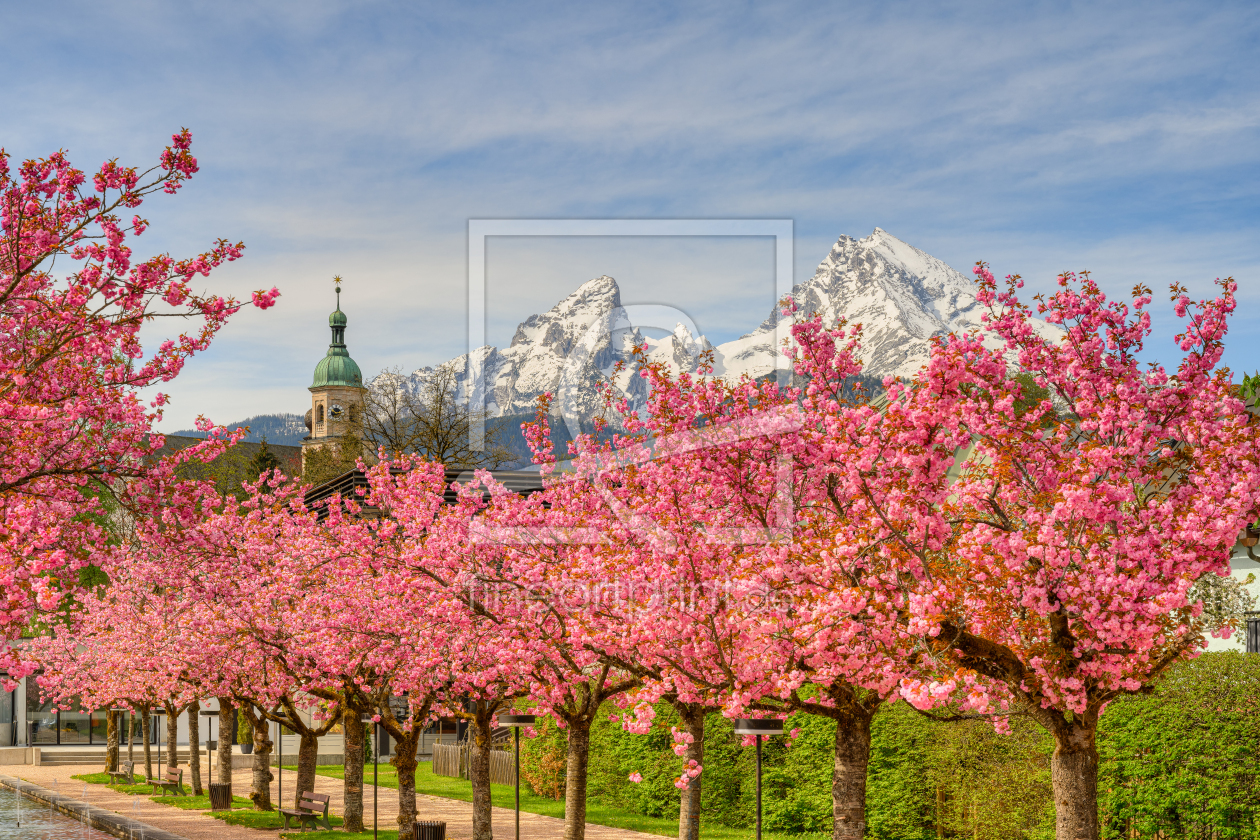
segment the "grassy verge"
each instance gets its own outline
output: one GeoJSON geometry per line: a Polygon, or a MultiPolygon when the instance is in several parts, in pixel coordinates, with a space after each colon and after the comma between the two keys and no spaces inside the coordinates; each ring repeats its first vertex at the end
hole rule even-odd
{"type": "MultiPolygon", "coordinates": [[[[207,815],[231,825],[237,825],[262,830],[277,830],[283,827],[283,819],[277,811],[265,812],[253,810],[252,800],[234,795],[231,811],[210,812],[209,795],[196,796],[152,795],[152,786],[147,784],[115,784],[113,779],[104,772],[71,776],[76,780],[90,784],[103,785],[115,791],[133,795],[148,795],[152,801],[179,809],[207,811],[207,815]]],[[[361,833],[346,833],[338,829],[333,831],[319,830],[293,834],[309,840],[348,840],[371,837],[371,832],[361,833]]],[[[397,831],[383,832],[379,833],[381,840],[397,840],[397,831]]],[[[344,824],[341,817],[330,815],[329,823],[336,828],[344,824]]],[[[288,838],[287,833],[280,836],[288,838]]]]}
{"type": "MultiPolygon", "coordinates": [[[[155,802],[185,810],[210,810],[209,794],[199,796],[152,795],[153,789],[149,784],[117,784],[105,773],[73,775],[73,779],[92,784],[103,785],[115,791],[132,795],[147,795],[155,802]]],[[[233,809],[253,808],[251,800],[234,795],[232,805],[233,809]]]]}
{"type": "MultiPolygon", "coordinates": [[[[648,817],[618,808],[604,805],[592,800],[587,804],[587,823],[625,829],[666,837],[677,837],[679,823],[674,819],[648,817]]],[[[419,764],[416,775],[416,793],[468,802],[472,801],[471,781],[434,775],[430,763],[419,764]]],[[[564,802],[534,795],[522,786],[521,795],[521,811],[564,819],[564,802]]],[[[707,840],[753,840],[755,830],[729,827],[705,822],[700,835],[707,840]]],[[[491,784],[491,794],[493,806],[510,809],[514,807],[514,787],[491,784]]],[[[391,766],[382,764],[379,769],[379,783],[382,788],[397,788],[396,770],[391,766]]],[[[787,835],[763,832],[764,840],[811,840],[824,835],[787,835]]],[[[318,775],[334,778],[343,778],[343,768],[339,766],[320,766],[315,769],[318,775]]],[[[370,802],[372,769],[371,764],[365,768],[365,802],[370,802]]],[[[328,840],[338,840],[351,836],[342,833],[328,840]]],[[[304,837],[314,838],[309,831],[304,837]]]]}
{"type": "MultiPolygon", "coordinates": [[[[208,816],[221,820],[230,825],[237,825],[260,830],[274,830],[283,828],[284,822],[278,811],[259,811],[251,809],[215,812],[209,812],[208,816]]],[[[345,838],[353,835],[340,831],[320,831],[319,834],[324,834],[330,837],[345,838]]],[[[330,814],[329,821],[332,826],[337,827],[343,824],[343,818],[330,814]]],[[[301,827],[292,822],[291,827],[297,837],[301,827]]],[[[308,831],[299,836],[306,838],[314,837],[316,833],[308,831]]]]}

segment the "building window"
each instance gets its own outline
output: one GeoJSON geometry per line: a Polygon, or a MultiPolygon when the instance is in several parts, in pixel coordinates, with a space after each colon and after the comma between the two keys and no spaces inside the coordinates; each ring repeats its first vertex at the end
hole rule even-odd
{"type": "Polygon", "coordinates": [[[316,410],[316,421],[319,425],[324,423],[324,408],[323,404],[318,404],[316,410]]]}

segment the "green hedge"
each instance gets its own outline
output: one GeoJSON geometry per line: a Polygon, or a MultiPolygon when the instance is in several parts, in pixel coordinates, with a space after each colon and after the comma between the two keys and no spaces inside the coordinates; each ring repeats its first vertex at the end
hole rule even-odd
{"type": "Polygon", "coordinates": [[[1232,652],[1207,655],[1173,670],[1152,695],[1118,699],[1106,709],[1100,728],[1102,814],[1105,838],[1126,838],[1130,829],[1145,837],[1160,831],[1171,837],[1210,837],[1214,840],[1242,840],[1260,835],[1260,656],[1232,652]]]}
{"type": "MultiPolygon", "coordinates": [[[[1260,656],[1219,652],[1173,668],[1154,693],[1124,698],[1109,705],[1100,725],[1100,808],[1107,838],[1150,837],[1249,840],[1260,834],[1260,656]]],[[[868,786],[868,836],[880,840],[935,840],[939,837],[965,837],[980,840],[1053,840],[1054,820],[1049,771],[1053,742],[1045,732],[1024,717],[1011,720],[1011,735],[998,735],[986,721],[937,724],[899,702],[875,716],[868,786]]],[[[680,725],[672,707],[661,705],[651,734],[631,735],[608,718],[617,712],[612,706],[592,729],[589,795],[594,801],[654,817],[678,818],[681,797],[674,785],[684,763],[671,750],[670,725],[680,725]],[[641,784],[628,781],[634,771],[643,775],[641,784]]],[[[797,739],[772,738],[765,744],[763,785],[766,828],[773,831],[829,836],[831,828],[831,779],[834,724],[825,719],[795,714],[786,725],[800,730],[797,739]]],[[[755,803],[754,755],[732,732],[730,721],[715,713],[707,716],[702,805],[705,821],[744,828],[753,824],[755,803]]],[[[538,736],[522,744],[522,778],[540,795],[563,796],[565,734],[549,721],[538,727],[538,736]]]]}

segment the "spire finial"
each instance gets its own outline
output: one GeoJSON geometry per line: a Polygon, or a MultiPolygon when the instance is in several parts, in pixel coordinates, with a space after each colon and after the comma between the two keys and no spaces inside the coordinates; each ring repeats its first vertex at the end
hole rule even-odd
{"type": "Polygon", "coordinates": [[[341,290],[341,286],[339,285],[343,282],[340,275],[335,275],[333,279],[335,284],[335,290],[337,297],[337,310],[340,310],[339,302],[339,298],[341,290]]]}

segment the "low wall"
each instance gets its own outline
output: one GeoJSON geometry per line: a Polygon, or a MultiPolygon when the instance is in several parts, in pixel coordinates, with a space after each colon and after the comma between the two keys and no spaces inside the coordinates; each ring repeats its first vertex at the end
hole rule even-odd
{"type": "Polygon", "coordinates": [[[0,748],[0,766],[7,765],[40,765],[40,758],[41,748],[13,747],[0,748]]]}
{"type": "MultiPolygon", "coordinates": [[[[344,757],[340,754],[319,754],[316,759],[316,766],[340,766],[344,764],[344,757]]],[[[234,770],[248,769],[253,766],[253,754],[249,755],[234,753],[232,759],[232,766],[234,770]]],[[[283,756],[285,767],[291,767],[296,765],[297,755],[287,753],[283,756]]],[[[279,756],[273,752],[270,757],[270,766],[279,766],[279,756]]]]}
{"type": "Polygon", "coordinates": [[[128,840],[138,832],[147,840],[186,840],[180,836],[128,818],[114,812],[79,801],[22,780],[0,775],[0,786],[16,791],[25,798],[47,805],[53,810],[81,821],[85,821],[92,827],[116,837],[128,840]]]}

